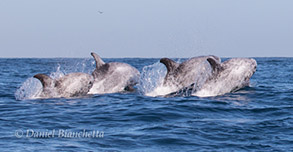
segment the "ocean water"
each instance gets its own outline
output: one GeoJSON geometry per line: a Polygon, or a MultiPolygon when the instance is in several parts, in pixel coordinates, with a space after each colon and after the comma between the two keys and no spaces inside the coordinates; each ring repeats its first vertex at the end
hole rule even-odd
{"type": "Polygon", "coordinates": [[[90,58],[86,59],[69,59],[65,58],[47,59],[27,59],[23,58],[9,59],[1,58],[0,63],[0,151],[293,151],[293,58],[255,58],[258,64],[257,70],[251,79],[251,85],[236,92],[219,96],[203,98],[192,96],[166,98],[146,96],[146,93],[152,91],[166,71],[163,66],[159,63],[159,59],[145,59],[141,58],[127,59],[105,59],[106,62],[115,61],[128,63],[142,72],[140,84],[136,87],[137,91],[132,93],[121,93],[98,95],[90,95],[78,98],[66,98],[40,99],[34,98],[42,86],[38,80],[31,78],[38,73],[44,73],[56,78],[68,73],[75,72],[91,73],[94,68],[94,60],[90,58]]]}

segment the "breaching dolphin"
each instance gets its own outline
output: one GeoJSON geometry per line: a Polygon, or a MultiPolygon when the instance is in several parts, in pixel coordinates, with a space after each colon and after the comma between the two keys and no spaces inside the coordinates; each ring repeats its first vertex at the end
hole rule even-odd
{"type": "Polygon", "coordinates": [[[201,88],[191,95],[193,95],[203,97],[208,96],[212,96],[223,95],[223,94],[236,91],[248,85],[249,85],[249,81],[252,76],[255,72],[256,71],[257,63],[254,59],[248,58],[233,58],[222,63],[220,63],[212,58],[208,58],[207,60],[210,64],[213,70],[213,74],[211,78],[206,81],[201,88]]]}
{"type": "Polygon", "coordinates": [[[137,84],[139,80],[140,74],[140,73],[137,69],[130,65],[125,63],[115,62],[105,63],[97,54],[92,52],[91,54],[93,57],[96,63],[96,68],[92,73],[92,74],[94,78],[94,83],[92,88],[90,89],[89,94],[95,94],[112,93],[126,91],[131,91],[133,90],[133,86],[137,84]]]}
{"type": "Polygon", "coordinates": [[[207,61],[208,58],[213,58],[216,62],[221,62],[219,57],[210,55],[211,56],[204,56],[194,57],[189,59],[185,61],[180,64],[168,58],[163,58],[159,61],[162,63],[166,66],[167,70],[167,73],[164,79],[163,86],[161,86],[166,88],[166,87],[170,88],[168,92],[165,92],[165,95],[174,92],[178,91],[182,89],[186,89],[186,87],[191,87],[196,90],[197,89],[201,87],[205,81],[211,77],[213,71],[210,65],[207,61]]]}
{"type": "Polygon", "coordinates": [[[84,73],[71,73],[57,79],[53,79],[50,77],[44,74],[38,74],[33,77],[36,78],[40,80],[42,84],[43,88],[42,93],[38,96],[41,98],[50,98],[69,97],[73,97],[86,95],[88,93],[90,89],[93,85],[94,79],[92,75],[84,73]]]}

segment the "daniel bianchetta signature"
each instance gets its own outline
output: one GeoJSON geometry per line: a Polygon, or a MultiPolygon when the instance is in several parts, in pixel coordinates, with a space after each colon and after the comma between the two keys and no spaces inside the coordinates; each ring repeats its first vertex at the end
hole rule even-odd
{"type": "Polygon", "coordinates": [[[104,131],[94,130],[88,130],[84,129],[79,131],[75,131],[64,129],[54,129],[50,130],[46,129],[44,130],[28,129],[22,130],[24,129],[17,129],[19,130],[15,130],[14,135],[18,138],[103,138],[104,136],[104,131]]]}

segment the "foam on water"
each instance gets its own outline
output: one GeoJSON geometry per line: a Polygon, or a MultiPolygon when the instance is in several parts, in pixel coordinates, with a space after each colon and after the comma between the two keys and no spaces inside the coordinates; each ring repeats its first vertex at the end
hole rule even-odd
{"type": "Polygon", "coordinates": [[[178,89],[174,86],[163,86],[162,84],[157,87],[151,92],[144,94],[147,96],[155,97],[158,96],[162,96],[167,95],[171,93],[176,91],[178,89]]]}

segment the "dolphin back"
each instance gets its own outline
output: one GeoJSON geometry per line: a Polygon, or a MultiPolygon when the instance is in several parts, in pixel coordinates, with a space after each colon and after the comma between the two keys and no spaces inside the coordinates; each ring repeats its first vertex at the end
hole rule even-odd
{"type": "Polygon", "coordinates": [[[63,97],[67,97],[82,96],[87,94],[92,86],[93,86],[94,79],[92,75],[84,73],[70,73],[56,80],[55,81],[55,87],[58,92],[59,95],[63,97]]]}
{"type": "Polygon", "coordinates": [[[112,62],[106,63],[95,53],[91,53],[91,54],[94,58],[96,62],[96,68],[92,73],[92,75],[94,79],[94,83],[92,87],[89,92],[89,94],[94,94],[111,93],[120,92],[126,90],[133,90],[132,87],[139,82],[140,72],[134,67],[126,63],[118,62],[112,62]]]}

